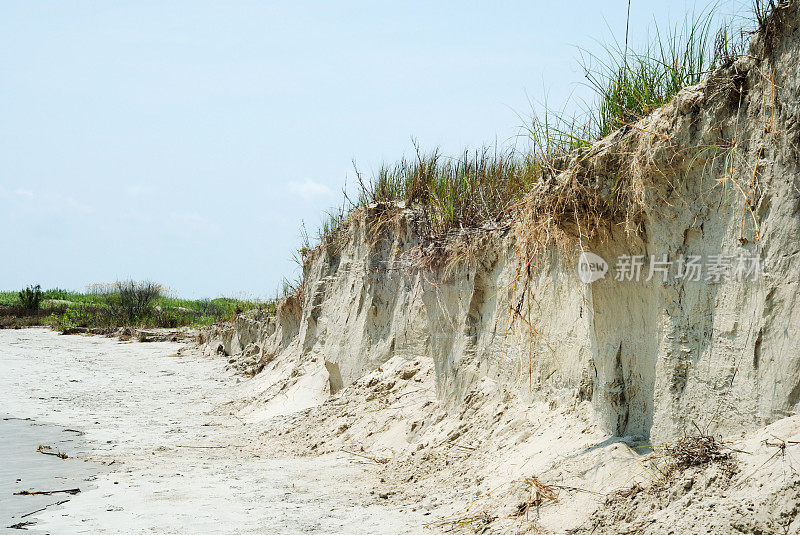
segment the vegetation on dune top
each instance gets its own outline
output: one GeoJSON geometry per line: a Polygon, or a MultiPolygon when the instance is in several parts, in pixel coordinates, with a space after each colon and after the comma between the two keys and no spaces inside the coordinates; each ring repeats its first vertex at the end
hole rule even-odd
{"type": "MultiPolygon", "coordinates": [[[[701,82],[707,74],[719,65],[730,63],[744,50],[748,33],[742,30],[734,31],[730,21],[719,21],[712,7],[664,31],[656,26],[648,44],[641,50],[629,49],[627,41],[603,47],[603,54],[582,53],[581,64],[585,70],[587,83],[596,96],[595,100],[581,112],[568,117],[548,110],[533,117],[523,129],[524,150],[489,148],[467,151],[455,158],[444,157],[436,150],[426,153],[416,147],[416,157],[380,167],[367,181],[356,171],[360,190],[356,200],[347,199],[347,205],[328,214],[320,230],[320,242],[331,243],[346,225],[353,213],[372,203],[393,203],[420,210],[430,236],[441,236],[466,228],[478,228],[502,219],[529,194],[544,174],[562,171],[557,163],[574,150],[588,146],[618,129],[629,127],[672,99],[683,88],[701,82]]],[[[760,2],[755,8],[756,13],[763,13],[766,8],[760,2]]]]}
{"type": "Polygon", "coordinates": [[[688,17],[680,25],[676,25],[667,31],[662,31],[658,26],[654,26],[654,37],[641,51],[627,50],[626,46],[615,42],[612,46],[605,46],[605,55],[597,55],[584,52],[582,60],[588,82],[598,97],[596,105],[588,110],[590,139],[599,139],[622,127],[629,126],[666,103],[683,88],[700,83],[707,74],[717,66],[730,61],[740,54],[745,40],[742,31],[736,37],[729,23],[714,24],[713,9],[688,17]]]}

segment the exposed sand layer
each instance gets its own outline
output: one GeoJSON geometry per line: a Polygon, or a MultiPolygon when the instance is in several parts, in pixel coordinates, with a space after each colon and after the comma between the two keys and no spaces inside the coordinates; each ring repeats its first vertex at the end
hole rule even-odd
{"type": "MultiPolygon", "coordinates": [[[[379,499],[368,494],[374,471],[353,456],[341,452],[314,458],[278,458],[270,456],[270,448],[260,435],[264,428],[245,422],[233,413],[228,402],[244,384],[224,368],[224,361],[203,356],[176,343],[124,343],[104,337],[62,336],[44,329],[0,330],[0,402],[7,414],[84,431],[83,443],[76,455],[102,468],[93,481],[80,484],[82,491],[66,503],[28,517],[37,521],[35,528],[51,533],[411,533],[418,532],[424,518],[418,513],[379,505],[379,499]]],[[[4,511],[9,496],[0,497],[4,511]]],[[[19,441],[20,447],[30,447],[29,441],[19,441]]]]}
{"type": "MultiPolygon", "coordinates": [[[[233,370],[242,370],[243,381],[229,407],[252,426],[261,429],[261,441],[247,446],[255,455],[267,445],[273,453],[321,458],[344,451],[370,461],[377,476],[360,482],[382,503],[423,515],[425,527],[447,532],[482,533],[683,533],[800,533],[800,416],[793,415],[756,430],[724,435],[714,433],[722,458],[704,457],[688,465],[678,465],[672,441],[656,445],[640,437],[610,435],[597,420],[590,400],[556,393],[547,401],[533,402],[521,396],[498,395],[499,383],[486,378],[469,390],[458,405],[437,395],[438,375],[434,360],[423,357],[412,359],[396,356],[347,386],[334,391],[320,359],[298,360],[276,358],[266,363],[260,372],[250,377],[251,352],[245,351],[224,357],[211,343],[208,347],[233,370]]],[[[701,420],[689,435],[689,449],[701,433],[713,433],[713,421],[701,420]]],[[[234,325],[232,339],[247,337],[249,324],[246,317],[234,325]]]]}

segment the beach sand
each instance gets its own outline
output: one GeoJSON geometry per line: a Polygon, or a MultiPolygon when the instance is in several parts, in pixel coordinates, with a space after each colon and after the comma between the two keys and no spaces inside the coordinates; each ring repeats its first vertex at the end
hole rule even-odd
{"type": "Polygon", "coordinates": [[[3,420],[3,435],[9,443],[3,453],[6,463],[0,505],[4,527],[18,522],[19,515],[68,498],[66,503],[49,507],[24,519],[37,523],[29,528],[48,533],[418,533],[423,522],[414,512],[381,506],[368,492],[374,474],[369,465],[360,463],[344,453],[313,457],[272,457],[267,442],[261,435],[268,423],[249,423],[234,414],[231,401],[241,380],[223,368],[225,363],[174,343],[121,342],[105,337],[63,336],[44,329],[0,330],[0,400],[5,412],[17,420],[3,420]],[[82,489],[77,495],[13,496],[15,490],[50,486],[82,489]],[[39,443],[63,449],[71,458],[65,460],[36,452],[39,443]],[[253,453],[253,441],[265,442],[259,453],[253,453]]]}

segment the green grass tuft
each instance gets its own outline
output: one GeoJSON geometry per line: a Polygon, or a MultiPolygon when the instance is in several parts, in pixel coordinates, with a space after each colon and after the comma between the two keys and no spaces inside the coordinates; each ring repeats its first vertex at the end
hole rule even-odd
{"type": "Polygon", "coordinates": [[[604,47],[605,54],[600,56],[584,51],[582,61],[590,87],[595,91],[597,100],[587,112],[590,138],[599,139],[622,127],[629,126],[671,100],[673,96],[686,87],[699,83],[717,65],[732,58],[738,46],[732,37],[730,23],[718,23],[711,8],[697,15],[687,16],[682,23],[665,30],[654,25],[654,38],[640,51],[628,50],[627,46],[616,42],[612,45],[604,47]]]}
{"type": "Polygon", "coordinates": [[[476,227],[488,222],[498,220],[512,204],[520,200],[530,189],[541,173],[538,162],[524,155],[513,152],[485,148],[474,151],[465,151],[459,158],[445,158],[437,151],[425,154],[417,150],[416,158],[412,160],[403,159],[391,166],[383,166],[368,185],[363,184],[359,202],[361,206],[372,203],[401,203],[421,210],[432,232],[437,235],[456,228],[476,227]]]}

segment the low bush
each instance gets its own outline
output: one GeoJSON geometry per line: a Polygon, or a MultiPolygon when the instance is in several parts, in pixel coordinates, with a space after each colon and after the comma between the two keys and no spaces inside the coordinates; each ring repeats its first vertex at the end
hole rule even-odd
{"type": "Polygon", "coordinates": [[[133,325],[152,315],[156,299],[162,295],[163,290],[160,285],[150,281],[129,281],[119,281],[107,287],[105,295],[105,303],[109,314],[118,319],[122,324],[133,325]]]}
{"type": "Polygon", "coordinates": [[[24,309],[29,312],[35,312],[39,310],[42,299],[42,293],[40,285],[29,286],[18,293],[19,302],[24,309]]]}
{"type": "Polygon", "coordinates": [[[69,306],[63,313],[57,314],[52,314],[47,321],[53,328],[62,332],[68,332],[80,328],[110,328],[116,326],[113,317],[106,310],[86,305],[69,306]]]}

